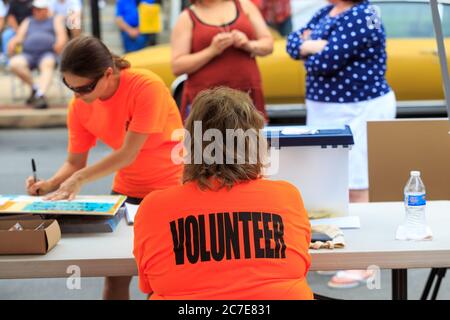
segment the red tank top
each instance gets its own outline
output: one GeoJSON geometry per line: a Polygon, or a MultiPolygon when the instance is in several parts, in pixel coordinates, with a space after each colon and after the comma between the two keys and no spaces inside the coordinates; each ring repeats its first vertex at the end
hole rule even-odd
{"type": "MultiPolygon", "coordinates": [[[[183,118],[187,118],[188,112],[187,107],[191,105],[193,100],[200,91],[220,86],[225,86],[249,93],[256,108],[266,117],[264,98],[260,74],[255,57],[254,59],[248,52],[234,47],[229,47],[220,55],[211,60],[210,62],[197,71],[189,75],[184,88],[181,110],[183,118]]],[[[255,31],[249,19],[242,8],[239,0],[233,0],[236,6],[237,16],[232,22],[221,26],[207,24],[200,20],[190,8],[187,9],[193,23],[192,46],[191,53],[195,53],[203,50],[209,46],[214,36],[221,32],[225,29],[229,31],[234,30],[238,30],[246,34],[250,40],[255,40],[256,36],[255,31]]]]}

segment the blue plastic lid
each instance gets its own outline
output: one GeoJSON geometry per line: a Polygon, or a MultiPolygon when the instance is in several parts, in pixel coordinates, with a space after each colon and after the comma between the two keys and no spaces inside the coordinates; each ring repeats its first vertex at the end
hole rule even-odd
{"type": "Polygon", "coordinates": [[[264,130],[265,135],[269,142],[275,139],[279,139],[279,147],[311,146],[319,146],[323,147],[330,146],[346,146],[353,145],[354,143],[353,135],[349,126],[346,125],[344,129],[314,129],[303,126],[267,126],[264,130]]]}

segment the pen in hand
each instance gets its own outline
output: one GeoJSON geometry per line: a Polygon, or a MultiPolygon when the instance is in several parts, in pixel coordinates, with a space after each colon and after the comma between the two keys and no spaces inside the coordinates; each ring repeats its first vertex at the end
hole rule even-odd
{"type": "MultiPolygon", "coordinates": [[[[35,184],[38,180],[37,179],[36,167],[35,160],[33,159],[31,159],[32,170],[34,182],[35,184]]],[[[37,195],[39,195],[39,190],[40,189],[36,190],[37,195]]]]}

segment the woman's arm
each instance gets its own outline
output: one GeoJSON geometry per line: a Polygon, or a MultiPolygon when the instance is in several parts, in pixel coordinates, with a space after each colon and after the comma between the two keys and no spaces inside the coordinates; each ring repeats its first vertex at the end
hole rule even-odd
{"type": "Polygon", "coordinates": [[[19,27],[19,25],[16,19],[13,15],[9,14],[7,17],[6,22],[7,20],[7,25],[13,29],[16,32],[19,27]]]}
{"type": "Polygon", "coordinates": [[[315,54],[322,52],[328,43],[328,41],[326,40],[307,40],[305,41],[304,41],[300,48],[300,54],[303,56],[307,56],[315,54]]]}
{"type": "Polygon", "coordinates": [[[213,38],[211,45],[203,50],[196,53],[191,53],[191,47],[193,23],[187,11],[184,11],[180,16],[173,30],[171,37],[171,43],[172,57],[171,64],[174,75],[178,76],[182,74],[191,74],[199,70],[214,58],[222,53],[227,48],[233,44],[232,34],[220,33],[213,38]]]}
{"type": "Polygon", "coordinates": [[[54,19],[54,27],[56,38],[56,40],[54,46],[54,50],[57,55],[61,54],[65,45],[67,44],[68,38],[67,33],[65,27],[65,18],[62,16],[56,16],[54,19]]]}
{"type": "Polygon", "coordinates": [[[326,14],[331,10],[332,6],[326,6],[318,11],[304,27],[296,31],[291,32],[287,38],[286,49],[287,53],[295,60],[305,59],[307,56],[307,54],[301,52],[302,47],[305,42],[310,40],[310,36],[318,21],[326,14]]]}
{"type": "Polygon", "coordinates": [[[76,178],[80,179],[83,183],[88,183],[108,175],[132,164],[135,160],[146,141],[149,134],[137,133],[130,131],[126,134],[124,143],[121,148],[107,156],[95,164],[87,167],[75,173],[76,178]]]}
{"type": "Polygon", "coordinates": [[[251,40],[246,43],[242,48],[247,51],[256,56],[265,56],[271,54],[273,51],[274,41],[270,31],[259,9],[255,4],[248,0],[240,0],[243,8],[245,12],[249,18],[252,25],[255,31],[256,35],[256,40],[251,40]]]}
{"type": "MultiPolygon", "coordinates": [[[[356,56],[365,57],[363,51],[370,47],[377,48],[379,43],[385,39],[385,35],[383,30],[372,27],[368,27],[365,22],[366,20],[366,14],[363,9],[358,9],[356,16],[352,15],[347,23],[343,27],[343,31],[334,30],[331,32],[327,43],[320,52],[310,55],[305,61],[305,67],[308,73],[314,75],[329,75],[337,73],[348,65],[350,59],[356,56]]],[[[375,48],[370,50],[375,52],[375,48]]]]}
{"type": "Polygon", "coordinates": [[[115,20],[117,25],[121,31],[123,31],[127,33],[130,37],[135,38],[139,36],[139,30],[138,28],[134,28],[127,24],[124,19],[120,16],[117,16],[115,20]]]}
{"type": "Polygon", "coordinates": [[[86,166],[88,157],[88,153],[83,153],[79,154],[73,153],[69,153],[68,157],[63,165],[55,174],[49,181],[54,189],[58,189],[60,185],[70,177],[76,172],[82,169],[86,166]]]}
{"type": "Polygon", "coordinates": [[[27,17],[20,25],[15,36],[12,38],[8,44],[8,53],[10,56],[14,55],[17,44],[18,45],[23,43],[28,29],[30,20],[27,17]]]}
{"type": "Polygon", "coordinates": [[[142,148],[148,137],[148,134],[137,133],[129,131],[125,136],[125,140],[121,148],[115,151],[95,164],[90,166],[85,167],[75,172],[66,180],[62,183],[57,191],[48,197],[49,200],[58,200],[67,199],[71,200],[75,198],[76,194],[80,191],[81,187],[85,184],[106,176],[132,164],[142,148]]]}

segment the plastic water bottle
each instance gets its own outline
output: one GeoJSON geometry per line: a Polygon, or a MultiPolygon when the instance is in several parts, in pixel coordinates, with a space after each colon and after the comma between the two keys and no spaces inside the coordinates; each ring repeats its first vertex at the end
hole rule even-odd
{"type": "Polygon", "coordinates": [[[427,225],[425,212],[426,210],[426,192],[425,187],[421,179],[419,171],[411,171],[409,179],[404,189],[404,201],[406,214],[406,218],[404,226],[408,239],[415,240],[420,240],[427,237],[427,225]]]}

